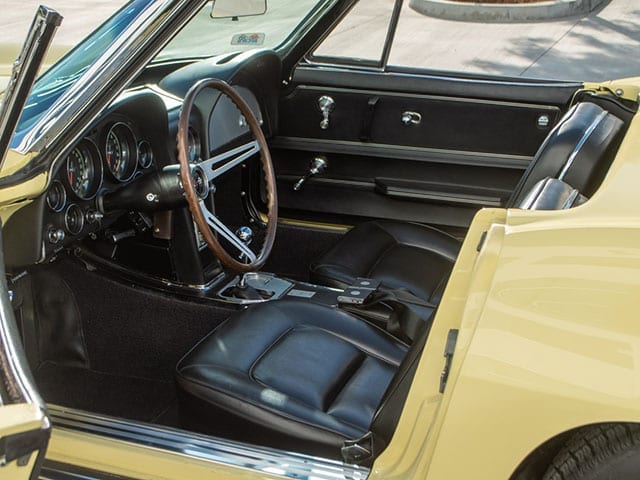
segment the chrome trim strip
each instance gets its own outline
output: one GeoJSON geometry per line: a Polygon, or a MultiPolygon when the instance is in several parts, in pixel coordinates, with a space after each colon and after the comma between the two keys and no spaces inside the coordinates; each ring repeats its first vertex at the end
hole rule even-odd
{"type": "Polygon", "coordinates": [[[246,469],[259,474],[274,474],[293,479],[336,480],[365,480],[371,471],[367,468],[298,453],[282,451],[265,447],[259,447],[188,432],[176,429],[111,418],[49,404],[49,411],[55,429],[61,429],[101,436],[113,440],[128,442],[146,448],[159,449],[191,458],[232,467],[246,469]]]}
{"type": "Polygon", "coordinates": [[[278,136],[269,141],[270,148],[293,149],[316,152],[321,151],[325,153],[339,153],[357,155],[364,155],[385,158],[407,159],[431,163],[438,163],[477,166],[491,166],[505,168],[526,169],[534,157],[458,150],[450,150],[375,143],[360,142],[344,140],[331,140],[296,137],[278,136]]]}
{"type": "Polygon", "coordinates": [[[573,189],[570,194],[569,194],[562,207],[562,209],[566,209],[571,208],[576,200],[580,194],[580,193],[577,189],[573,189]]]}
{"type": "Polygon", "coordinates": [[[202,294],[207,292],[226,275],[223,271],[205,284],[188,284],[153,276],[124,267],[117,263],[94,254],[88,250],[84,249],[79,249],[74,252],[77,258],[84,264],[86,268],[99,268],[113,276],[135,282],[142,287],[159,291],[164,291],[168,290],[175,294],[188,294],[191,292],[198,292],[197,298],[203,298],[202,294]]]}
{"type": "Polygon", "coordinates": [[[298,85],[295,90],[318,92],[318,94],[337,93],[354,94],[354,91],[357,95],[372,96],[377,95],[381,96],[396,97],[404,99],[419,99],[469,104],[492,105],[519,108],[543,113],[555,113],[559,115],[561,113],[558,107],[551,105],[541,105],[528,102],[523,102],[504,100],[491,100],[479,98],[467,97],[456,97],[439,94],[432,94],[412,92],[408,93],[378,89],[355,89],[352,87],[320,86],[312,85],[298,85]]]}
{"type": "MultiPolygon", "coordinates": [[[[418,68],[414,71],[408,72],[409,71],[393,70],[399,66],[392,64],[386,67],[383,72],[388,75],[393,75],[394,77],[411,78],[422,77],[429,80],[436,80],[469,85],[505,86],[524,87],[573,87],[580,88],[583,84],[579,82],[527,79],[524,80],[518,77],[511,77],[489,76],[485,78],[461,77],[465,72],[452,72],[433,70],[418,68]]],[[[337,67],[335,62],[331,63],[327,63],[312,61],[308,58],[305,58],[306,64],[301,64],[297,71],[320,69],[326,72],[341,73],[359,73],[370,76],[380,74],[380,69],[366,68],[353,65],[345,65],[341,64],[337,67]]],[[[291,80],[296,81],[295,77],[291,80]]]]}
{"type": "Polygon", "coordinates": [[[563,180],[568,171],[573,164],[578,154],[588,139],[591,135],[604,119],[608,115],[608,111],[603,111],[593,122],[587,129],[584,133],[580,140],[569,157],[562,170],[558,177],[559,180],[563,180]]]}

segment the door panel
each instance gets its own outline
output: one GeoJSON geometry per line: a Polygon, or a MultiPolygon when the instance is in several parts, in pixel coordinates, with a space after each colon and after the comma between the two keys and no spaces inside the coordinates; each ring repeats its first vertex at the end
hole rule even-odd
{"type": "Polygon", "coordinates": [[[39,468],[44,458],[50,435],[51,425],[43,402],[34,386],[16,322],[7,284],[1,234],[0,235],[0,478],[9,478],[17,480],[38,478],[39,468]]]}
{"type": "Polygon", "coordinates": [[[364,218],[385,218],[428,223],[455,230],[466,228],[477,209],[504,205],[518,180],[532,159],[539,146],[561,116],[577,85],[500,83],[466,80],[466,95],[460,96],[460,79],[450,79],[451,94],[446,94],[446,85],[441,77],[435,78],[419,72],[367,73],[313,66],[299,66],[280,102],[278,134],[271,143],[279,190],[280,206],[284,215],[307,219],[319,216],[340,223],[352,223],[364,218]],[[323,155],[329,163],[325,173],[313,177],[298,191],[293,190],[294,183],[307,172],[310,161],[317,155],[323,155]],[[322,115],[317,100],[327,94],[336,102],[326,130],[321,128],[322,115]],[[403,116],[407,116],[415,122],[403,122],[403,116]]]}
{"type": "Polygon", "coordinates": [[[299,86],[281,102],[281,135],[297,138],[316,138],[404,146],[453,151],[488,153],[500,155],[532,156],[559,116],[560,108],[553,106],[538,105],[402,93],[390,93],[382,91],[332,88],[317,86],[299,86]],[[335,100],[335,106],[329,117],[329,129],[320,129],[320,122],[323,118],[317,106],[318,99],[326,94],[335,100]],[[402,120],[404,112],[412,112],[421,116],[419,124],[405,125],[402,120]],[[542,116],[546,116],[548,123],[543,127],[538,127],[536,121],[542,116]],[[300,116],[299,112],[310,112],[300,116]]]}

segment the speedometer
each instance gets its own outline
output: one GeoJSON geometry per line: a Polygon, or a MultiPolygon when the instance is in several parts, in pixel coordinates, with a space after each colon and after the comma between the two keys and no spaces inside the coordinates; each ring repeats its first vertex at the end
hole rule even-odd
{"type": "Polygon", "coordinates": [[[66,178],[69,186],[73,193],[80,199],[87,200],[95,196],[102,182],[102,166],[98,150],[94,143],[87,139],[83,139],[80,144],[72,150],[66,160],[66,178]]]}
{"type": "Polygon", "coordinates": [[[135,173],[137,168],[137,142],[134,134],[130,127],[124,123],[119,122],[113,125],[109,130],[106,137],[105,150],[105,160],[110,173],[116,181],[125,182],[131,179],[135,173]]]}

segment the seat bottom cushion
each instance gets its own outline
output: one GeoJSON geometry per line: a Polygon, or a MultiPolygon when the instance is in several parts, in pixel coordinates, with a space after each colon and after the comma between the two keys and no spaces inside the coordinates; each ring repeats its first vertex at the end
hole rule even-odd
{"type": "Polygon", "coordinates": [[[332,456],[336,457],[344,440],[358,438],[367,432],[385,393],[407,351],[407,347],[386,333],[337,309],[308,302],[283,300],[257,305],[233,317],[203,340],[178,363],[177,370],[181,420],[185,427],[211,434],[269,446],[332,456]]]}
{"type": "Polygon", "coordinates": [[[424,225],[386,221],[375,221],[361,224],[350,230],[338,243],[311,266],[312,281],[337,288],[345,288],[352,284],[357,277],[373,278],[380,281],[384,287],[396,289],[406,289],[416,296],[434,304],[438,304],[460,248],[460,241],[441,231],[424,225]]]}

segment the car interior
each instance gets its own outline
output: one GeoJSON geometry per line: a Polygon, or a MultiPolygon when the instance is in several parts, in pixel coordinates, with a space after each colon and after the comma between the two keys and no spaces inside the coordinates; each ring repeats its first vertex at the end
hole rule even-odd
{"type": "Polygon", "coordinates": [[[614,94],[596,94],[573,84],[515,84],[446,82],[415,71],[393,71],[378,75],[318,65],[304,59],[295,63],[270,49],[147,69],[54,165],[48,191],[12,216],[3,228],[4,248],[14,306],[25,350],[39,390],[47,403],[118,418],[357,463],[368,463],[388,445],[468,226],[479,208],[554,210],[578,207],[597,192],[635,110],[614,94]]]}

